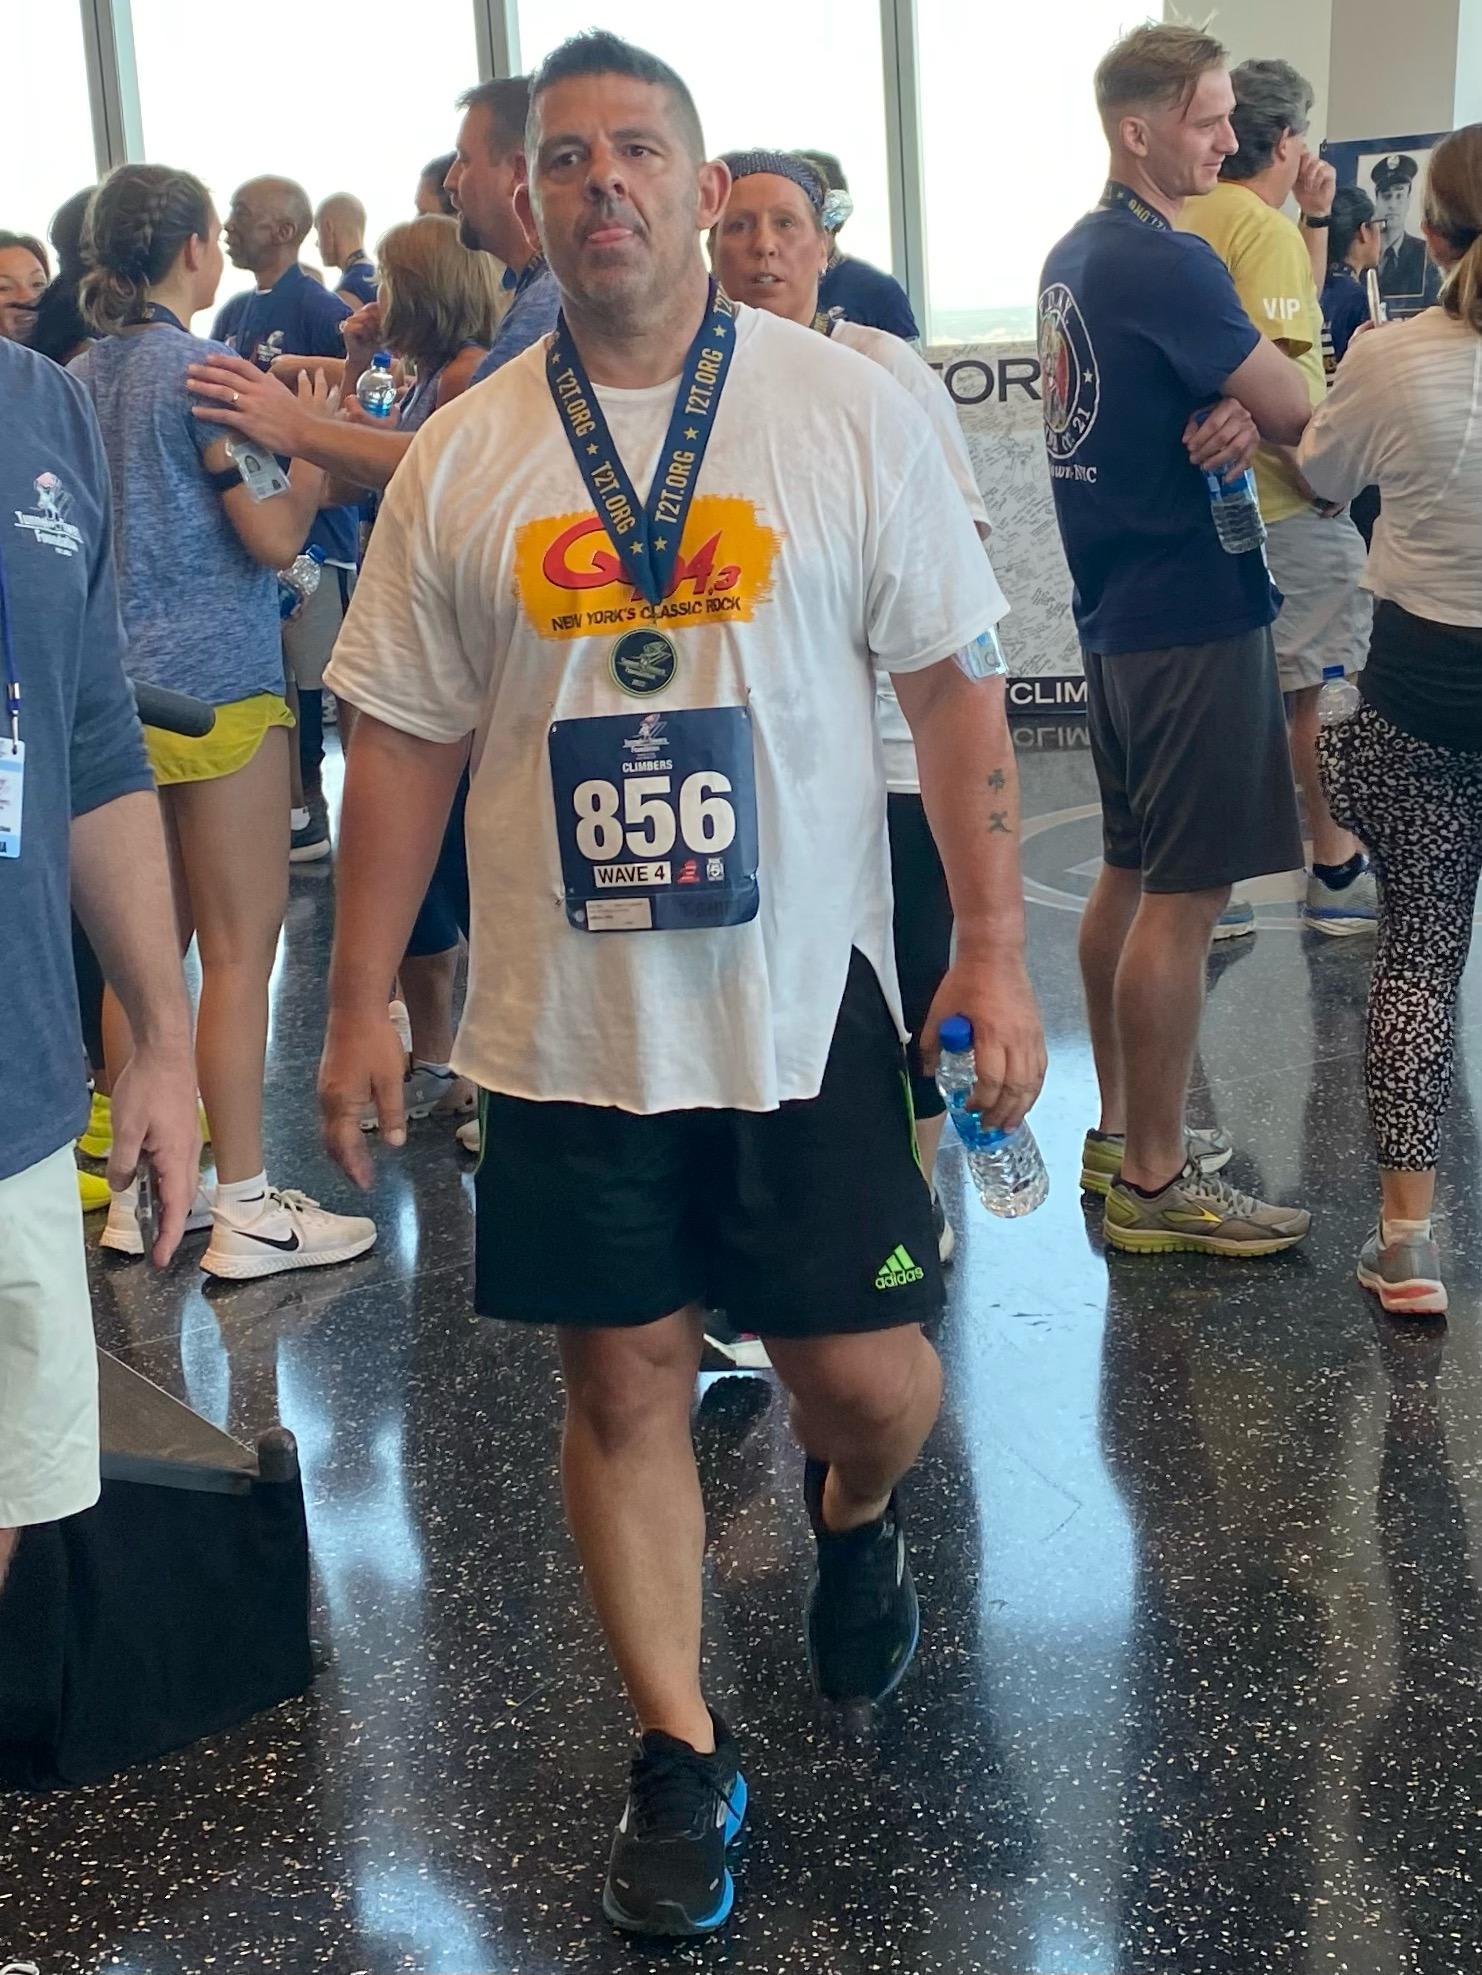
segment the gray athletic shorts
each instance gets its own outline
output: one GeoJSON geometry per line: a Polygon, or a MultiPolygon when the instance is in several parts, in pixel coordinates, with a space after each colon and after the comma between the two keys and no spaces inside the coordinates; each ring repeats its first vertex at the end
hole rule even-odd
{"type": "Polygon", "coordinates": [[[333,651],[356,580],[356,571],[328,564],[323,567],[319,584],[298,617],[282,624],[282,642],[285,668],[292,681],[302,690],[321,690],[324,672],[333,651]]]}
{"type": "Polygon", "coordinates": [[[1273,579],[1285,600],[1273,629],[1281,688],[1284,693],[1321,685],[1325,669],[1341,665],[1345,674],[1357,673],[1366,663],[1372,623],[1372,597],[1359,586],[1367,558],[1363,540],[1347,511],[1328,519],[1311,510],[1269,525],[1266,555],[1273,579]]]}
{"type": "Polygon", "coordinates": [[[1220,888],[1257,876],[1297,869],[1305,862],[1271,633],[1263,627],[1230,639],[1147,652],[1085,655],[1089,731],[1102,802],[1105,862],[1117,868],[1140,871],[1145,892],[1178,893],[1220,888]]]}

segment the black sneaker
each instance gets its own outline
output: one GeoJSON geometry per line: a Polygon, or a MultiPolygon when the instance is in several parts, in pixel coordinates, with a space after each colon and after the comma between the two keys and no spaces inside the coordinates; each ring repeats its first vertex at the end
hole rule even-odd
{"type": "Polygon", "coordinates": [[[331,844],[326,800],[321,789],[306,794],[308,821],[304,826],[292,831],[289,857],[292,864],[319,860],[330,854],[331,844]]]}
{"type": "Polygon", "coordinates": [[[727,1847],[740,1834],[748,1802],[736,1744],[723,1722],[712,1713],[716,1742],[714,1755],[700,1755],[692,1746],[657,1730],[644,1734],[631,1766],[628,1799],[615,1834],[603,1896],[603,1911],[613,1924],[629,1933],[682,1938],[714,1932],[728,1920],[734,1901],[734,1884],[726,1860],[727,1847]]]}
{"type": "Polygon", "coordinates": [[[807,1604],[806,1636],[810,1672],[818,1692],[826,1699],[845,1706],[882,1701],[899,1684],[914,1655],[919,1635],[919,1608],[908,1560],[897,1498],[893,1493],[886,1514],[878,1521],[841,1534],[829,1531],[823,1524],[823,1491],[828,1465],[809,1459],[805,1466],[805,1498],[817,1545],[817,1568],[807,1604]]]}

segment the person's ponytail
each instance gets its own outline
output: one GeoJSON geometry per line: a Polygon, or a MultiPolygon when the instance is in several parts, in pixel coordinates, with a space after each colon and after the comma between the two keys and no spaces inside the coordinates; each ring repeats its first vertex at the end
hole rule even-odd
{"type": "Polygon", "coordinates": [[[148,290],[165,279],[190,237],[205,236],[210,223],[211,202],[204,186],[193,175],[157,165],[126,164],[117,168],[100,185],[89,205],[83,236],[83,252],[87,267],[80,289],[81,310],[92,329],[103,336],[143,321],[148,290]]]}
{"type": "Polygon", "coordinates": [[[1427,226],[1457,254],[1440,297],[1441,307],[1482,336],[1482,124],[1471,124],[1446,137],[1432,155],[1427,182],[1425,214],[1427,226]]]}

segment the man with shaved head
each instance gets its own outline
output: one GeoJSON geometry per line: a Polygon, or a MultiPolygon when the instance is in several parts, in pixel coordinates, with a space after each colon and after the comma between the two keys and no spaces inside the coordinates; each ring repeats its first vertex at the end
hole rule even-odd
{"type": "MultiPolygon", "coordinates": [[[[350,302],[312,278],[299,263],[299,253],[313,223],[313,210],[303,188],[287,178],[267,175],[247,182],[234,193],[223,230],[231,262],[254,275],[255,289],[229,299],[217,316],[212,335],[264,371],[280,356],[344,357],[340,324],[350,312],[350,302]]],[[[305,544],[322,549],[326,566],[319,587],[298,617],[284,626],[283,640],[289,699],[299,724],[293,798],[292,861],[307,862],[329,855],[330,839],[321,779],[323,757],[322,678],[354,584],[359,526],[355,507],[322,508],[305,544]]]]}
{"type": "Polygon", "coordinates": [[[341,276],[335,291],[354,306],[363,306],[377,300],[378,285],[375,263],[365,250],[366,213],[362,202],[352,194],[340,192],[331,195],[321,203],[314,216],[320,258],[326,268],[338,268],[341,276]]]}

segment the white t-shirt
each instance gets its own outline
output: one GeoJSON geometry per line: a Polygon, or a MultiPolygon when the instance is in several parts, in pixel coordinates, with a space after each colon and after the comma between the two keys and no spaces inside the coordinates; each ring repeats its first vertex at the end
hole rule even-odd
{"type": "MultiPolygon", "coordinates": [[[[682,561],[656,627],[674,647],[670,682],[638,699],[619,686],[619,644],[644,620],[599,523],[549,393],[544,341],[448,406],[417,435],[387,494],[326,681],[339,696],[396,728],[439,743],[474,734],[467,820],[472,914],[470,981],[454,1062],[461,1072],[492,1091],[649,1113],[697,1106],[761,1111],[818,1094],[853,946],[871,960],[897,1018],[882,762],[874,715],[874,668],[917,671],[948,657],[991,624],[998,602],[988,564],[929,424],[880,368],[796,325],[742,307],[729,375],[682,538],[682,561]],[[552,723],[646,715],[745,707],[752,725],[760,905],[750,922],[704,930],[584,931],[569,921],[549,741],[552,723]]],[[[646,496],[675,398],[674,385],[597,393],[638,495],[646,496]]]]}
{"type": "MultiPolygon", "coordinates": [[[[890,333],[842,319],[834,321],[829,341],[857,352],[885,368],[905,388],[927,414],[969,514],[985,543],[992,530],[954,403],[941,379],[916,349],[890,333]]],[[[877,706],[889,792],[919,793],[919,775],[911,732],[886,673],[877,676],[877,706]]],[[[996,604],[981,629],[996,625],[1010,608],[989,565],[996,604]]]]}

